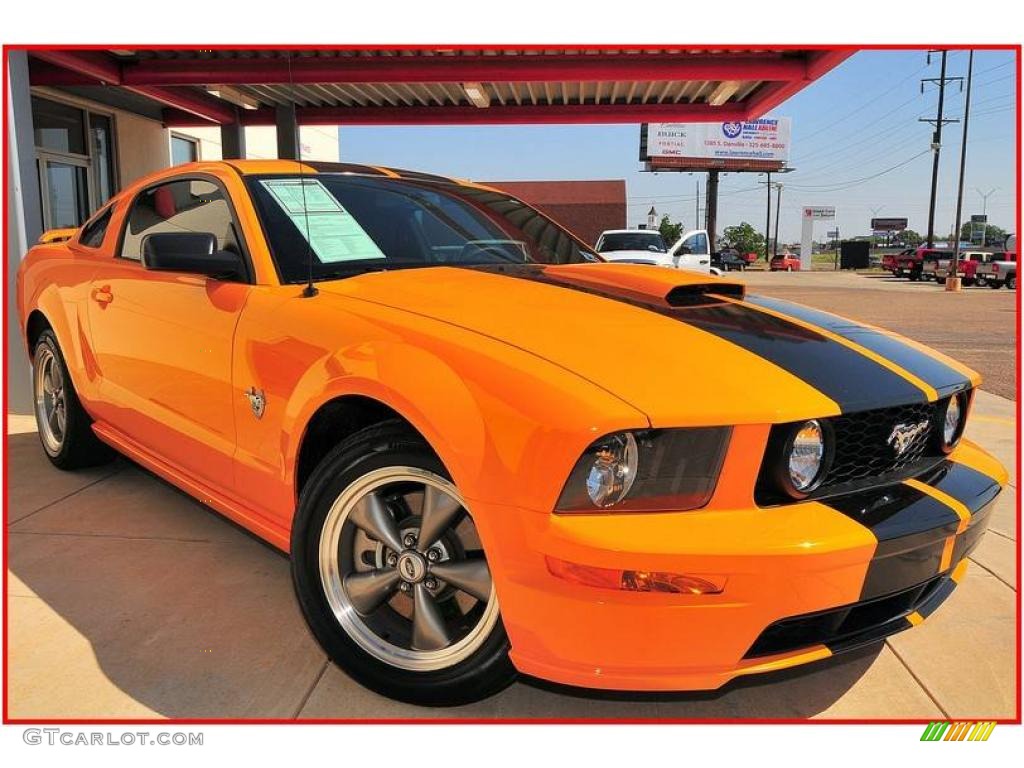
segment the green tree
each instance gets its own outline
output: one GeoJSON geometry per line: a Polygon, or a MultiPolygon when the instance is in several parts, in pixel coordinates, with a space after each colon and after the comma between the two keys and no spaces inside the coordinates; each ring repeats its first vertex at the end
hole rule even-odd
{"type": "MultiPolygon", "coordinates": [[[[984,241],[986,244],[999,245],[1005,241],[1007,234],[1005,230],[995,225],[989,224],[984,225],[984,241]]],[[[972,234],[974,235],[974,242],[982,242],[982,226],[976,224],[972,233],[972,226],[970,221],[962,223],[960,239],[965,242],[972,241],[972,234]]]]}
{"type": "Polygon", "coordinates": [[[907,247],[915,247],[924,242],[924,237],[914,230],[907,229],[898,235],[898,236],[902,242],[906,244],[907,247]]]}
{"type": "Polygon", "coordinates": [[[765,247],[765,241],[763,235],[756,230],[752,225],[743,221],[741,224],[725,228],[721,238],[721,247],[728,247],[736,249],[741,254],[752,252],[760,255],[764,253],[765,247]]]}
{"type": "Polygon", "coordinates": [[[670,247],[678,241],[683,232],[683,224],[679,222],[672,223],[668,215],[664,215],[660,221],[659,230],[666,244],[670,247]]]}

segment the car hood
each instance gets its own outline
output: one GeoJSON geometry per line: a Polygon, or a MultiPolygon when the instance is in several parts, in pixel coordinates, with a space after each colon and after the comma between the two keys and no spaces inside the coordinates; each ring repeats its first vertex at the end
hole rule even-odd
{"type": "Polygon", "coordinates": [[[667,253],[654,252],[646,250],[623,250],[619,251],[602,252],[600,256],[610,262],[645,263],[664,265],[673,265],[673,257],[667,253]]]}
{"type": "Polygon", "coordinates": [[[551,266],[437,267],[378,272],[320,284],[322,292],[367,301],[448,323],[513,345],[564,368],[613,393],[646,414],[654,426],[779,422],[926,400],[970,385],[972,372],[949,359],[892,335],[814,310],[762,297],[745,297],[742,284],[693,273],[626,264],[607,263],[551,266]]]}

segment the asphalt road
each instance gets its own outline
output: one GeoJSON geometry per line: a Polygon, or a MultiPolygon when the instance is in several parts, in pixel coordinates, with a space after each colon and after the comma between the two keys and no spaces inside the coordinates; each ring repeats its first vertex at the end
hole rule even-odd
{"type": "Polygon", "coordinates": [[[886,277],[867,277],[855,274],[826,272],[796,273],[746,272],[741,278],[752,292],[798,302],[891,330],[933,347],[979,371],[984,378],[983,389],[1015,401],[1017,384],[1016,345],[1016,292],[1005,289],[969,288],[959,293],[949,293],[933,283],[917,283],[886,277]]]}

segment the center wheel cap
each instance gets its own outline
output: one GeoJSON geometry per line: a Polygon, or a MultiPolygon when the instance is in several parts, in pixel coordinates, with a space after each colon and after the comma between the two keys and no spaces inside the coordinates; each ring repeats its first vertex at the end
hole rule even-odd
{"type": "Polygon", "coordinates": [[[424,579],[427,573],[427,562],[425,558],[417,552],[411,550],[407,550],[400,555],[397,564],[397,569],[401,578],[407,582],[418,583],[424,579]]]}

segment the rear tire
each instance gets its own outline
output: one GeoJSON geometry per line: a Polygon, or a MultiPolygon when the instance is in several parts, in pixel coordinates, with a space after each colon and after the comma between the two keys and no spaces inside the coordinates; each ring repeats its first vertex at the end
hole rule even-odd
{"type": "Polygon", "coordinates": [[[999,289],[1002,285],[1002,281],[993,280],[989,280],[987,283],[988,287],[995,289],[999,289]]]}
{"type": "Polygon", "coordinates": [[[1016,290],[1016,276],[1014,275],[1007,279],[1005,284],[1008,289],[1012,290],[1016,290]]]}
{"type": "Polygon", "coordinates": [[[71,470],[104,464],[112,460],[116,454],[112,449],[97,438],[91,427],[92,421],[81,405],[53,330],[47,329],[41,333],[33,351],[33,382],[34,410],[40,441],[47,456],[53,465],[63,470],[71,470]]]}
{"type": "Polygon", "coordinates": [[[292,574],[296,595],[310,630],[332,661],[365,687],[390,698],[421,705],[452,706],[478,701],[505,689],[517,676],[508,654],[510,644],[500,618],[493,583],[481,585],[483,576],[490,577],[482,547],[465,533],[476,526],[443,465],[423,439],[398,420],[368,427],[345,440],[324,458],[302,491],[291,537],[292,574]],[[459,586],[455,570],[475,567],[474,576],[459,586]],[[448,521],[440,534],[427,533],[430,519],[448,521]]]}

